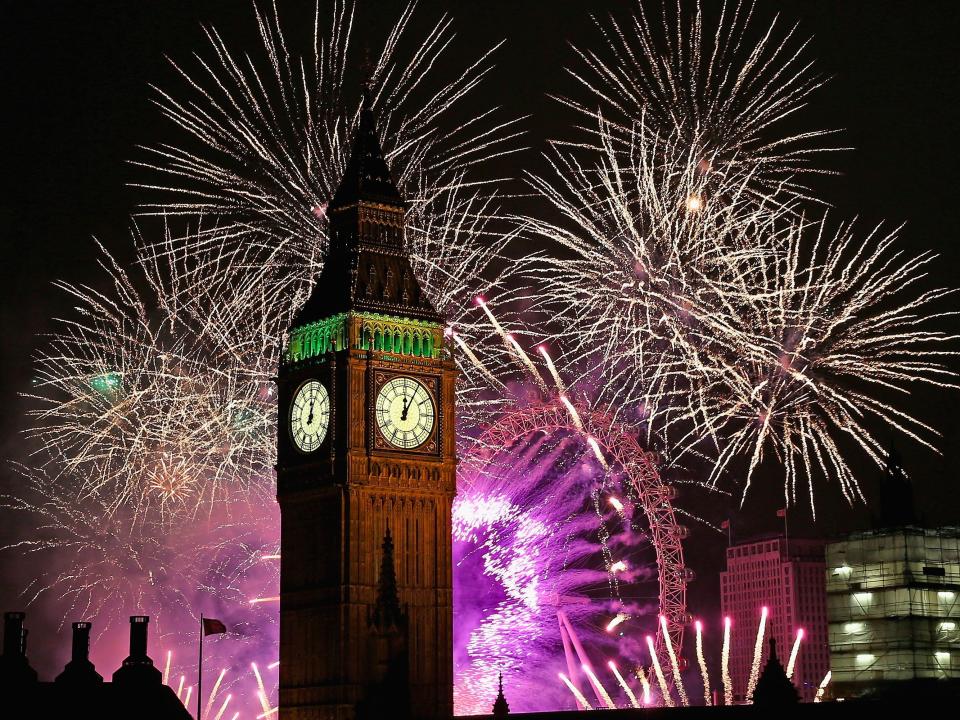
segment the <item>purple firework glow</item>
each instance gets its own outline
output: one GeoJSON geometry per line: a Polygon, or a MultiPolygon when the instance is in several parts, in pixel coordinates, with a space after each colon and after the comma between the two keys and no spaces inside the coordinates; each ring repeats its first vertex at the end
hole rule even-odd
{"type": "MultiPolygon", "coordinates": [[[[454,507],[455,608],[455,711],[460,714],[487,712],[500,671],[511,686],[515,710],[575,709],[574,697],[556,677],[562,672],[597,705],[628,705],[628,698],[607,666],[610,659],[634,671],[650,662],[643,638],[658,631],[658,610],[673,616],[683,615],[683,556],[673,556],[664,535],[679,536],[682,529],[674,519],[668,491],[647,455],[638,448],[629,429],[615,424],[604,413],[577,410],[570,401],[535,402],[503,415],[464,457],[458,497],[454,507]],[[668,592],[673,581],[679,583],[679,595],[668,592]],[[593,667],[595,680],[581,665],[593,667]]],[[[670,623],[669,636],[675,647],[681,640],[681,623],[670,623]]],[[[642,691],[635,678],[629,682],[642,691]]]]}
{"type": "MultiPolygon", "coordinates": [[[[630,669],[650,663],[642,637],[656,630],[661,598],[657,548],[636,480],[606,447],[629,429],[607,426],[602,447],[586,431],[604,431],[602,413],[572,412],[561,402],[534,402],[505,413],[496,427],[503,435],[485,434],[464,452],[459,496],[454,508],[456,712],[484,712],[495,694],[496,673],[502,670],[510,685],[517,711],[573,707],[573,695],[555,678],[562,671],[593,700],[592,684],[579,665],[587,660],[618,704],[625,704],[614,677],[606,677],[609,658],[630,669]],[[576,638],[564,637],[558,621],[564,615],[576,638]],[[570,648],[572,642],[582,643],[586,659],[570,648]]],[[[6,505],[35,516],[38,539],[20,550],[51,555],[44,565],[54,568],[28,588],[29,597],[50,600],[66,620],[94,616],[118,621],[101,627],[93,658],[104,671],[117,665],[124,654],[124,630],[118,620],[133,612],[153,616],[153,658],[183,699],[196,685],[195,653],[199,613],[226,621],[228,635],[207,640],[203,705],[213,702],[212,715],[230,695],[229,710],[257,716],[276,706],[277,611],[279,518],[272,503],[220,503],[209,516],[151,526],[113,522],[136,530],[123,534],[102,534],[94,497],[78,504],[57,501],[45,474],[24,472],[36,496],[32,502],[6,497],[6,505]],[[83,582],[95,574],[101,582],[83,582]]]]}

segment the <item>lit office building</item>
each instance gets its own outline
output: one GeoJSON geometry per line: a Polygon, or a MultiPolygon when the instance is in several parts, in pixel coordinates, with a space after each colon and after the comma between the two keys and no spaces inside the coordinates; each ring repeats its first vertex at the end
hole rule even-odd
{"type": "MultiPolygon", "coordinates": [[[[798,631],[804,632],[792,678],[803,702],[813,701],[819,684],[829,669],[830,662],[827,635],[825,588],[824,541],[818,540],[771,537],[728,547],[725,571],[721,572],[721,604],[723,615],[732,620],[730,668],[735,700],[741,702],[746,700],[757,629],[763,606],[768,608],[766,638],[775,637],[785,664],[798,631]]],[[[764,657],[768,651],[764,642],[764,657]]]]}

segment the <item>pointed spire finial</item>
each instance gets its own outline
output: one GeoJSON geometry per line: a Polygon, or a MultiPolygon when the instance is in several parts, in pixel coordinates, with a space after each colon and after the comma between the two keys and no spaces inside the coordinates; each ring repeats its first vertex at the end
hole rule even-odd
{"type": "Polygon", "coordinates": [[[756,705],[771,707],[797,704],[799,700],[799,694],[787,675],[776,653],[776,641],[772,637],[769,642],[770,651],[768,659],[758,680],[751,701],[756,705]]]}
{"type": "Polygon", "coordinates": [[[883,470],[879,484],[879,501],[880,511],[878,521],[879,527],[899,527],[917,524],[918,519],[915,512],[913,493],[913,485],[903,466],[901,457],[895,445],[895,436],[891,434],[883,470]]]}
{"type": "Polygon", "coordinates": [[[382,204],[402,210],[406,207],[406,203],[394,183],[382,148],[372,108],[374,99],[374,69],[372,65],[363,71],[362,101],[349,159],[340,182],[328,207],[328,216],[363,200],[382,204]]]}
{"type": "Polygon", "coordinates": [[[406,620],[400,605],[394,563],[394,549],[391,532],[388,523],[382,544],[382,555],[376,606],[374,608],[372,621],[378,627],[402,627],[406,620]]]}
{"type": "Polygon", "coordinates": [[[503,681],[502,672],[500,672],[498,681],[499,691],[493,707],[493,716],[496,718],[501,718],[509,716],[509,706],[503,692],[503,681]]]}
{"type": "Polygon", "coordinates": [[[364,47],[364,59],[361,66],[362,84],[362,109],[368,111],[372,109],[372,96],[376,67],[371,58],[369,42],[365,42],[364,47]]]}

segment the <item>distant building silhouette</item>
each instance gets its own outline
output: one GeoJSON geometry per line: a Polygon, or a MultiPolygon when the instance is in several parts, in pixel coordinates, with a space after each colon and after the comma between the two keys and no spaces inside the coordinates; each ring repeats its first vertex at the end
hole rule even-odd
{"type": "Polygon", "coordinates": [[[3,653],[0,657],[0,689],[3,695],[4,718],[97,718],[103,720],[190,720],[191,716],[171,688],[162,684],[162,676],[147,655],[147,631],[149,618],[145,616],[131,616],[130,654],[113,676],[113,682],[105,682],[89,659],[89,640],[91,622],[77,622],[72,625],[73,634],[71,659],[54,682],[37,681],[37,674],[28,664],[26,653],[25,613],[8,611],[5,615],[3,653]]]}
{"type": "Polygon", "coordinates": [[[757,681],[752,700],[754,705],[769,708],[796,705],[799,701],[799,695],[795,687],[788,677],[784,668],[777,655],[776,648],[776,640],[771,638],[769,642],[770,649],[767,661],[757,681]]]}
{"type": "Polygon", "coordinates": [[[3,646],[3,654],[0,658],[0,688],[9,688],[29,685],[37,682],[37,673],[29,664],[26,653],[26,645],[27,631],[23,625],[26,613],[18,612],[6,612],[5,616],[3,646]]]}

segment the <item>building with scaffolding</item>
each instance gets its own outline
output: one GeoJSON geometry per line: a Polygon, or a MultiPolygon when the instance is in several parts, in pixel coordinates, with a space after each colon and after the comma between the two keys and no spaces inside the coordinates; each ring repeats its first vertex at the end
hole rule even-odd
{"type": "Polygon", "coordinates": [[[845,540],[827,545],[827,605],[833,691],[834,697],[851,697],[878,690],[897,681],[945,679],[960,680],[960,526],[929,529],[911,526],[852,533],[845,540]]]}
{"type": "Polygon", "coordinates": [[[895,451],[891,449],[880,485],[880,514],[872,530],[856,532],[826,547],[827,577],[826,587],[832,676],[831,695],[840,697],[917,692],[919,683],[927,685],[926,695],[943,685],[934,681],[947,680],[950,687],[960,683],[960,527],[924,528],[914,513],[911,486],[895,451]]]}

